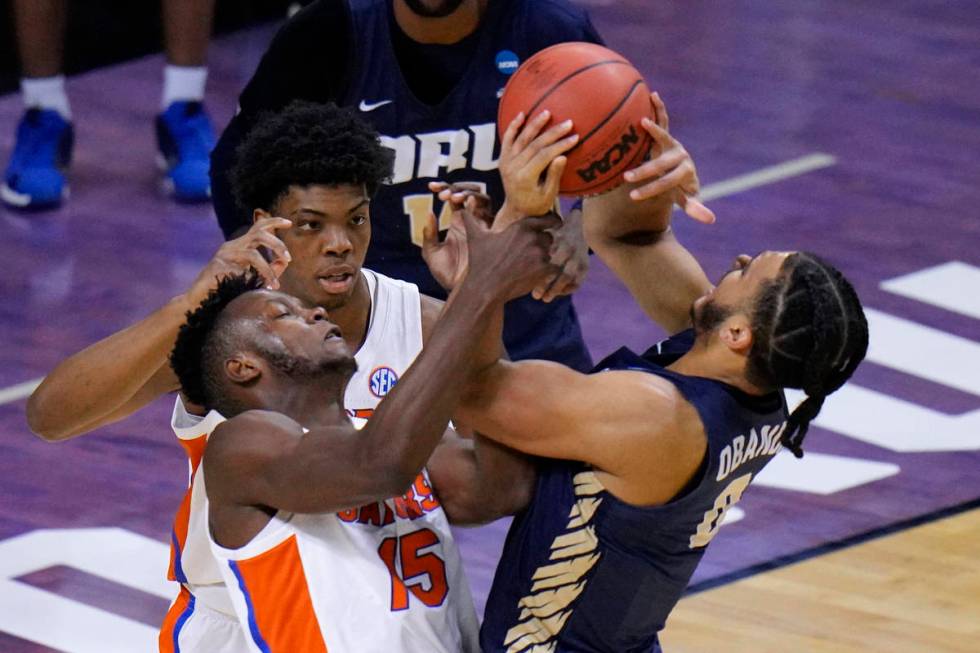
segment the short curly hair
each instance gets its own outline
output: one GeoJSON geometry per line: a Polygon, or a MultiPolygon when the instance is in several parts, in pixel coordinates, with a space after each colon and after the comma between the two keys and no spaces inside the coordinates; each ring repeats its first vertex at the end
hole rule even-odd
{"type": "Polygon", "coordinates": [[[291,186],[326,185],[364,185],[369,196],[373,196],[379,185],[391,178],[394,162],[394,152],[381,144],[377,131],[350,109],[339,107],[331,103],[321,104],[297,100],[278,112],[263,114],[238,148],[236,162],[229,172],[229,178],[236,201],[243,210],[250,212],[257,208],[271,211],[291,186]]]}
{"type": "Polygon", "coordinates": [[[181,326],[169,359],[170,364],[180,383],[182,392],[189,401],[209,409],[220,409],[225,402],[218,389],[220,385],[216,376],[221,363],[219,359],[223,349],[215,338],[223,311],[237,297],[263,287],[262,277],[251,267],[247,273],[223,277],[196,309],[187,313],[185,324],[181,326]]]}

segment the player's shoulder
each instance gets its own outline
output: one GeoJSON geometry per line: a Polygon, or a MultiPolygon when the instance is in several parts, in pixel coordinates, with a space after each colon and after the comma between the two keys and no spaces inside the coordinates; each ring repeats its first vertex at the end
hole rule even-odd
{"type": "Polygon", "coordinates": [[[597,375],[618,386],[611,389],[617,401],[637,409],[627,408],[617,427],[624,430],[622,441],[627,448],[633,443],[635,452],[643,452],[644,457],[655,454],[666,459],[696,457],[704,448],[706,442],[704,425],[697,409],[677,386],[666,377],[640,370],[626,369],[604,372],[597,375]]]}
{"type": "Polygon", "coordinates": [[[618,391],[622,392],[627,397],[664,417],[668,416],[683,408],[687,401],[676,385],[666,378],[657,374],[653,374],[646,370],[632,369],[612,369],[595,375],[600,382],[615,384],[618,391]]]}
{"type": "Polygon", "coordinates": [[[601,43],[601,39],[591,22],[587,10],[567,0],[514,0],[513,15],[520,16],[525,25],[525,33],[533,51],[539,50],[561,42],[576,41],[587,41],[601,43]]]}
{"type": "Polygon", "coordinates": [[[283,23],[273,38],[270,47],[271,52],[290,52],[303,57],[307,56],[312,52],[321,52],[327,43],[334,43],[345,40],[346,36],[350,30],[351,14],[346,0],[323,0],[307,5],[283,23]]]}
{"type": "Polygon", "coordinates": [[[367,268],[362,268],[362,274],[370,278],[377,287],[383,288],[396,289],[402,292],[419,292],[418,285],[410,281],[389,276],[367,268]]]}
{"type": "Polygon", "coordinates": [[[704,431],[697,409],[673,382],[662,376],[643,369],[612,369],[591,375],[595,385],[595,394],[604,398],[614,409],[612,414],[616,416],[609,425],[619,431],[622,442],[632,442],[642,448],[653,446],[667,451],[678,445],[686,446],[685,439],[695,438],[691,442],[696,442],[704,431]]]}
{"type": "Polygon", "coordinates": [[[282,31],[289,32],[317,29],[321,30],[325,27],[332,27],[340,20],[345,25],[350,16],[350,8],[347,0],[321,0],[309,4],[298,11],[283,24],[282,31]]]}
{"type": "Polygon", "coordinates": [[[299,439],[304,433],[302,426],[293,419],[279,412],[264,410],[248,410],[228,419],[217,426],[209,439],[206,458],[245,458],[257,455],[260,457],[275,448],[299,439]]]}

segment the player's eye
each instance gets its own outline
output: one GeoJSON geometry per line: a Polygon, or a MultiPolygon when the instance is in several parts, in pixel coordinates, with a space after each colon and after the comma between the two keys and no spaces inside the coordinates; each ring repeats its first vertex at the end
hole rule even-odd
{"type": "Polygon", "coordinates": [[[311,232],[319,230],[320,226],[319,222],[315,221],[304,221],[299,224],[296,228],[301,231],[311,232]]]}
{"type": "Polygon", "coordinates": [[[352,217],[350,221],[352,225],[357,226],[364,225],[367,221],[367,217],[364,215],[357,215],[352,217]]]}

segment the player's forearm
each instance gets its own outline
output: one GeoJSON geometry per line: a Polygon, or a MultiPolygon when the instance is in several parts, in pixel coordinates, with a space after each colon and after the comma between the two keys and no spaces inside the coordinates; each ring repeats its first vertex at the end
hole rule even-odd
{"type": "Polygon", "coordinates": [[[27,404],[27,417],[30,428],[43,439],[57,441],[80,435],[109,421],[120,419],[156,397],[139,392],[149,385],[160,388],[159,392],[177,387],[167,366],[168,356],[186,312],[191,307],[182,295],[143,320],[98,342],[75,354],[58,365],[32,394],[27,404]],[[133,405],[133,398],[138,398],[141,404],[133,405]]]}
{"type": "Polygon", "coordinates": [[[596,251],[605,244],[615,244],[625,240],[630,241],[642,236],[666,232],[670,226],[673,203],[672,195],[667,194],[640,201],[631,200],[629,193],[636,185],[624,184],[609,192],[595,197],[586,198],[583,203],[582,217],[584,234],[588,245],[596,251]]]}
{"type": "Polygon", "coordinates": [[[640,307],[669,334],[676,333],[690,326],[690,310],[692,303],[710,289],[711,285],[699,263],[671,232],[669,231],[648,239],[639,239],[634,242],[605,243],[596,247],[596,253],[626,286],[640,307]]]}
{"type": "Polygon", "coordinates": [[[692,302],[710,289],[711,285],[699,263],[676,238],[670,228],[670,218],[673,207],[672,197],[666,194],[640,202],[630,199],[628,194],[630,187],[625,184],[610,193],[586,200],[584,211],[585,236],[589,245],[626,286],[643,310],[669,333],[675,333],[689,326],[689,313],[692,302]]]}
{"type": "Polygon", "coordinates": [[[489,318],[500,302],[476,286],[470,287],[465,280],[461,287],[451,295],[442,315],[421,353],[397,385],[381,403],[362,432],[365,454],[378,461],[396,478],[402,490],[413,481],[438,443],[458,402],[475,357],[473,344],[484,332],[489,318]]]}
{"type": "Polygon", "coordinates": [[[500,305],[488,317],[483,335],[474,349],[474,361],[471,369],[475,372],[483,369],[491,365],[500,359],[508,357],[503,341],[504,305],[500,305]]]}
{"type": "Polygon", "coordinates": [[[465,523],[486,523],[518,512],[528,504],[532,495],[535,478],[535,469],[530,459],[523,454],[477,433],[474,437],[474,453],[477,472],[476,492],[471,503],[472,509],[470,521],[465,523]]]}
{"type": "Polygon", "coordinates": [[[534,468],[527,457],[478,435],[471,439],[447,435],[430,460],[427,466],[433,486],[448,517],[453,525],[464,526],[484,524],[517,512],[527,505],[533,492],[534,468]]]}

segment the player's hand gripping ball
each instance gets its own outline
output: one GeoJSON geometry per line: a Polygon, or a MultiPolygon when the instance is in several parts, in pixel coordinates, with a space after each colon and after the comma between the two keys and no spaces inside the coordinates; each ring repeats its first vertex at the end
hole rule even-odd
{"type": "Polygon", "coordinates": [[[651,138],[640,122],[643,117],[654,117],[649,90],[641,75],[624,57],[602,46],[581,42],[559,44],[540,51],[522,64],[507,84],[498,108],[498,129],[501,135],[521,110],[529,120],[545,109],[550,111],[552,125],[571,119],[580,141],[566,154],[568,161],[560,182],[560,193],[567,195],[594,195],[610,190],[623,182],[623,172],[640,164],[651,149],[651,138]]]}

